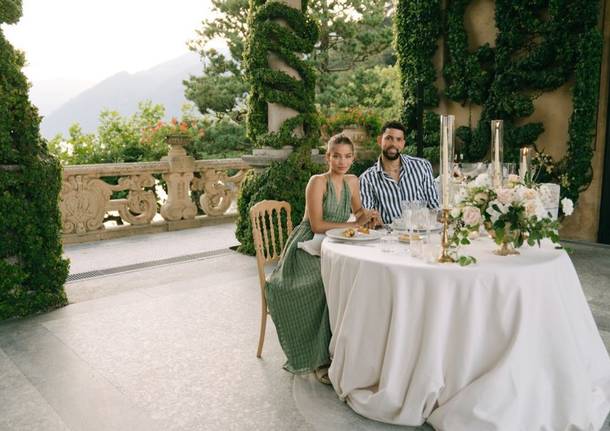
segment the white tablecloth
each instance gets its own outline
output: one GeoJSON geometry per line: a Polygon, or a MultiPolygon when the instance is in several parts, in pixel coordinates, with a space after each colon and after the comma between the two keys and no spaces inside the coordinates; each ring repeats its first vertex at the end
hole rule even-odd
{"type": "Polygon", "coordinates": [[[328,374],[336,391],[357,412],[372,419],[401,425],[420,425],[427,420],[436,430],[463,431],[503,430],[520,431],[599,430],[610,410],[610,362],[571,261],[566,253],[551,246],[520,249],[522,255],[502,257],[490,253],[496,246],[489,240],[478,240],[467,251],[480,262],[467,268],[452,264],[427,264],[403,254],[384,254],[377,245],[362,246],[326,241],[322,244],[322,276],[325,287],[333,336],[330,347],[333,360],[328,374]]]}

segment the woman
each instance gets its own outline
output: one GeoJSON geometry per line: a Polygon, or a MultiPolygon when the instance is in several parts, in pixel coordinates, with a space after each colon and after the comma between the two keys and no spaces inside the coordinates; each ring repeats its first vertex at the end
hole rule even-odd
{"type": "Polygon", "coordinates": [[[299,374],[315,371],[318,379],[325,382],[324,370],[330,361],[328,349],[331,336],[326,299],[320,269],[320,258],[309,254],[297,247],[298,242],[311,240],[315,233],[325,233],[328,229],[356,227],[369,223],[373,213],[362,208],[357,177],[353,175],[346,175],[354,160],[354,148],[350,139],[343,135],[337,135],[332,137],[328,143],[326,157],[329,167],[328,173],[312,176],[306,188],[306,205],[304,219],[293,231],[288,240],[279,263],[266,285],[266,292],[269,310],[276,327],[280,343],[287,357],[287,361],[283,368],[291,372],[299,374]],[[346,222],[352,212],[357,216],[357,222],[346,222]]]}

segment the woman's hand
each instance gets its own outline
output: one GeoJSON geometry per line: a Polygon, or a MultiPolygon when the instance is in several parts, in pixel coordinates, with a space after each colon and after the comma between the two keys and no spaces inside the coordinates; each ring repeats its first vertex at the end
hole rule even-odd
{"type": "Polygon", "coordinates": [[[373,209],[360,208],[355,214],[357,218],[357,224],[367,227],[374,228],[379,225],[381,225],[380,216],[377,210],[373,209]]]}

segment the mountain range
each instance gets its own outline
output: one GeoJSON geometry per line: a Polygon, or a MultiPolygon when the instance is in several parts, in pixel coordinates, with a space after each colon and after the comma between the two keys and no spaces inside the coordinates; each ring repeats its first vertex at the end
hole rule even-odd
{"type": "Polygon", "coordinates": [[[83,131],[87,133],[95,132],[98,125],[100,112],[105,109],[116,111],[125,116],[130,115],[137,111],[139,102],[147,100],[164,105],[167,118],[180,116],[182,106],[185,102],[183,81],[191,75],[201,75],[202,65],[197,54],[190,52],[175,59],[162,63],[147,70],[131,74],[124,71],[116,74],[96,84],[66,81],[48,81],[43,85],[32,87],[31,97],[34,104],[38,104],[43,117],[41,124],[41,132],[44,137],[51,138],[60,132],[66,137],[69,127],[74,123],[79,123],[83,131]],[[53,109],[62,98],[65,102],[53,109]]]}

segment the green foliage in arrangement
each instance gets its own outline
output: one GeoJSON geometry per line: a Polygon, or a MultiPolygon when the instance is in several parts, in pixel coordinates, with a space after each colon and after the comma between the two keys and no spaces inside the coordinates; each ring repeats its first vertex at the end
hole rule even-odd
{"type": "Polygon", "coordinates": [[[249,86],[247,127],[248,136],[256,146],[268,146],[279,148],[285,145],[299,146],[317,140],[319,133],[318,119],[314,102],[315,94],[315,73],[312,64],[308,61],[301,59],[299,54],[311,54],[318,39],[318,29],[314,22],[306,14],[306,2],[303,2],[302,10],[298,10],[277,2],[267,2],[263,0],[253,0],[251,4],[249,22],[250,33],[244,54],[245,75],[249,86]],[[293,109],[298,112],[297,116],[285,121],[277,133],[269,133],[267,127],[267,103],[276,103],[293,109]],[[295,70],[301,76],[300,81],[283,72],[271,69],[268,60],[271,54],[295,70]],[[293,137],[293,130],[297,127],[302,127],[304,136],[300,138],[293,137]],[[286,26],[280,24],[277,20],[285,22],[286,26]]]}
{"type": "Polygon", "coordinates": [[[462,143],[462,151],[467,161],[476,161],[486,156],[491,138],[490,119],[504,119],[504,157],[506,161],[517,161],[520,146],[535,145],[537,139],[544,130],[544,124],[525,121],[534,111],[534,100],[544,92],[552,91],[573,80],[572,92],[574,109],[569,122],[568,154],[550,170],[556,175],[544,179],[562,184],[562,195],[576,201],[580,192],[588,187],[592,178],[591,163],[599,82],[602,41],[597,25],[599,2],[594,0],[534,2],[530,0],[497,0],[495,16],[498,33],[495,47],[483,44],[473,52],[469,51],[463,16],[470,0],[451,1],[447,13],[447,47],[448,61],[443,71],[447,83],[446,96],[464,105],[482,105],[483,111],[479,123],[471,128],[465,126],[456,131],[462,143]]]}
{"type": "MultiPolygon", "coordinates": [[[[46,146],[39,133],[40,118],[36,109],[29,101],[27,80],[21,71],[25,61],[24,55],[14,50],[0,30],[0,112],[0,220],[0,320],[23,316],[52,309],[67,304],[67,299],[63,287],[68,274],[68,263],[62,256],[58,200],[61,184],[61,168],[57,160],[49,155],[46,146]]],[[[0,0],[0,22],[16,23],[21,15],[21,1],[9,0],[0,0]]]]}
{"type": "Polygon", "coordinates": [[[292,208],[292,220],[294,227],[302,220],[305,208],[305,188],[311,176],[325,171],[325,166],[314,163],[308,153],[308,149],[304,148],[293,153],[287,161],[273,163],[270,167],[265,169],[262,173],[258,174],[251,171],[242,184],[238,201],[238,214],[236,236],[240,243],[239,251],[246,254],[254,255],[255,251],[252,238],[249,211],[254,204],[265,199],[282,200],[289,202],[292,208]]]}

